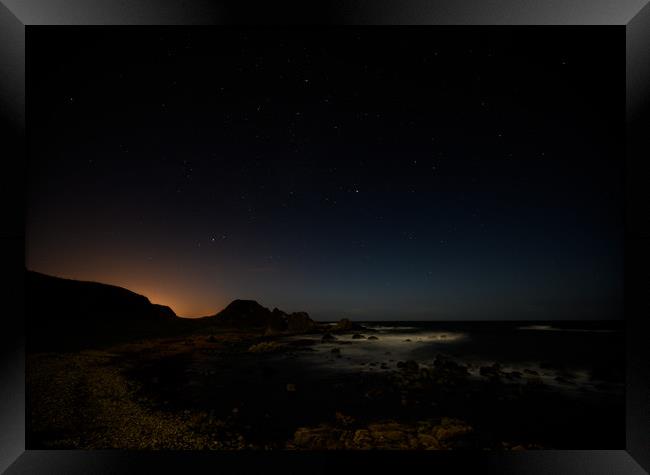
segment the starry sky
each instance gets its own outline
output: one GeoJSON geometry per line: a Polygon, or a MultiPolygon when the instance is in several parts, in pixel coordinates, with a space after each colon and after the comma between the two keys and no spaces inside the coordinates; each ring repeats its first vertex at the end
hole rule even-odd
{"type": "Polygon", "coordinates": [[[623,185],[622,158],[624,99],[623,37],[617,29],[589,28],[389,28],[111,28],[43,32],[37,28],[28,34],[28,190],[26,267],[47,274],[124,286],[189,317],[214,314],[236,298],[254,299],[267,307],[309,312],[316,319],[392,320],[581,319],[622,319],[623,185]]]}

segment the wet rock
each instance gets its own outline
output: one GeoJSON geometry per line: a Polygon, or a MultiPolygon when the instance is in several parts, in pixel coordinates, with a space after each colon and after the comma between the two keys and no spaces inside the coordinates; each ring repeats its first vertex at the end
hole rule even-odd
{"type": "Polygon", "coordinates": [[[527,380],[526,384],[526,388],[527,387],[531,389],[541,389],[545,387],[546,386],[543,380],[539,377],[535,377],[527,380]]]}
{"type": "Polygon", "coordinates": [[[275,341],[268,342],[264,342],[252,345],[248,350],[248,352],[253,353],[268,353],[281,351],[287,348],[287,345],[283,343],[275,341]]]}
{"type": "Polygon", "coordinates": [[[333,348],[329,351],[333,354],[340,356],[341,354],[341,350],[338,348],[333,348]]]}
{"type": "Polygon", "coordinates": [[[544,361],[540,363],[539,367],[542,369],[548,369],[546,370],[553,369],[561,369],[560,366],[562,365],[557,365],[552,362],[546,361],[544,361]]]}
{"type": "Polygon", "coordinates": [[[354,339],[365,339],[367,338],[363,335],[358,333],[354,333],[352,337],[354,339]]]}
{"type": "Polygon", "coordinates": [[[484,366],[480,367],[479,372],[480,375],[494,381],[500,380],[503,375],[500,364],[496,362],[489,366],[484,366]]]}
{"type": "Polygon", "coordinates": [[[335,419],[338,424],[344,426],[349,426],[353,424],[354,424],[355,420],[352,416],[346,415],[339,411],[338,410],[335,414],[335,419]]]}
{"type": "Polygon", "coordinates": [[[402,341],[406,342],[411,342],[412,340],[408,338],[402,341]]]}
{"type": "MultiPolygon", "coordinates": [[[[443,380],[448,380],[454,379],[458,380],[466,378],[469,374],[467,367],[458,363],[452,359],[441,354],[438,354],[434,360],[433,366],[434,368],[433,376],[443,380]]],[[[447,381],[440,381],[443,382],[447,381]]]]}
{"type": "Polygon", "coordinates": [[[325,342],[334,341],[338,339],[330,333],[326,333],[322,336],[321,341],[323,342],[325,342]]]}
{"type": "Polygon", "coordinates": [[[575,383],[569,380],[564,377],[560,376],[555,376],[554,380],[561,384],[570,385],[576,384],[575,383]]]}
{"type": "Polygon", "coordinates": [[[405,371],[410,372],[417,372],[419,368],[419,364],[416,361],[412,360],[408,360],[405,362],[398,362],[397,366],[405,371]]]}
{"type": "Polygon", "coordinates": [[[523,370],[524,373],[530,375],[539,376],[539,373],[537,371],[526,368],[526,369],[523,370]]]}
{"type": "Polygon", "coordinates": [[[383,398],[386,394],[386,392],[383,388],[379,387],[374,387],[370,389],[364,394],[365,398],[372,400],[375,400],[383,398]]]}
{"type": "Polygon", "coordinates": [[[378,340],[378,337],[374,336],[375,335],[371,335],[366,338],[369,340],[378,340]]]}
{"type": "Polygon", "coordinates": [[[345,319],[342,319],[330,328],[331,332],[343,332],[352,331],[358,328],[357,327],[357,326],[347,318],[343,318],[345,319]]]}
{"type": "Polygon", "coordinates": [[[559,373],[559,377],[560,376],[568,380],[573,380],[577,379],[577,375],[571,372],[567,371],[563,371],[559,373]]]}
{"type": "Polygon", "coordinates": [[[428,368],[420,368],[419,373],[419,377],[423,379],[429,379],[433,377],[434,373],[434,371],[433,371],[428,368]]]}

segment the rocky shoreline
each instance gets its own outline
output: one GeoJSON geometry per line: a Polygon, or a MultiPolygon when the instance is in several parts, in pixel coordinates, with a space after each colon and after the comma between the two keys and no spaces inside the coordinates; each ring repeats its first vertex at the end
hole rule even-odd
{"type": "Polygon", "coordinates": [[[439,352],[427,366],[386,355],[384,360],[368,364],[367,370],[339,372],[328,364],[313,366],[304,357],[322,353],[332,361],[346,361],[348,350],[361,343],[379,345],[385,338],[369,328],[346,320],[333,324],[316,324],[303,331],[254,331],[237,328],[214,327],[174,339],[149,339],[115,346],[109,349],[67,353],[42,353],[30,355],[28,377],[30,418],[29,448],[149,448],[326,450],[330,449],[443,450],[459,448],[506,450],[550,448],[574,449],[616,445],[620,437],[603,418],[605,410],[622,412],[617,399],[591,407],[580,400],[573,401],[543,382],[532,368],[522,372],[504,370],[497,362],[475,369],[439,352]],[[136,433],[130,438],[121,437],[127,415],[136,433]],[[590,417],[600,413],[600,423],[590,417]]]}

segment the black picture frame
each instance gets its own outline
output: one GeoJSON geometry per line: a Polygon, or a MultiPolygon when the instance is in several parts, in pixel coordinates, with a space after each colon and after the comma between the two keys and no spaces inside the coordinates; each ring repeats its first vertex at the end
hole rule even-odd
{"type": "Polygon", "coordinates": [[[3,275],[3,313],[0,348],[0,470],[10,474],[139,473],[225,471],[245,472],[275,468],[292,473],[339,470],[385,470],[426,469],[437,473],[462,472],[501,473],[640,474],[650,471],[650,347],[647,343],[648,305],[644,298],[649,281],[648,262],[650,255],[650,191],[647,160],[650,156],[650,7],[645,0],[382,0],[283,2],[222,2],[198,0],[0,0],[0,98],[1,136],[0,201],[3,206],[0,222],[0,259],[3,275]],[[26,158],[25,73],[26,35],[34,25],[50,25],[54,28],[70,25],[154,25],[305,24],[386,25],[451,25],[463,28],[473,25],[585,25],[606,25],[624,30],[626,63],[626,116],[627,144],[625,154],[626,207],[625,212],[625,308],[627,364],[626,373],[626,449],[606,451],[539,451],[492,453],[438,452],[426,453],[194,453],[99,451],[25,451],[24,265],[26,158]]]}

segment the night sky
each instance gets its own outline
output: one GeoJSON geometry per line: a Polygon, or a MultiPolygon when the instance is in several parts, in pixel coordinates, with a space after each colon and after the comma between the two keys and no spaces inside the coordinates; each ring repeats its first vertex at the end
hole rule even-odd
{"type": "Polygon", "coordinates": [[[152,302],[169,305],[181,316],[212,315],[236,298],[254,299],[266,307],[308,312],[318,320],[436,320],[621,318],[623,237],[622,162],[624,91],[623,37],[618,29],[579,28],[439,29],[315,28],[304,29],[102,28],[43,34],[36,29],[28,35],[29,191],[26,268],[58,276],[120,285],[149,297],[152,302]]]}

